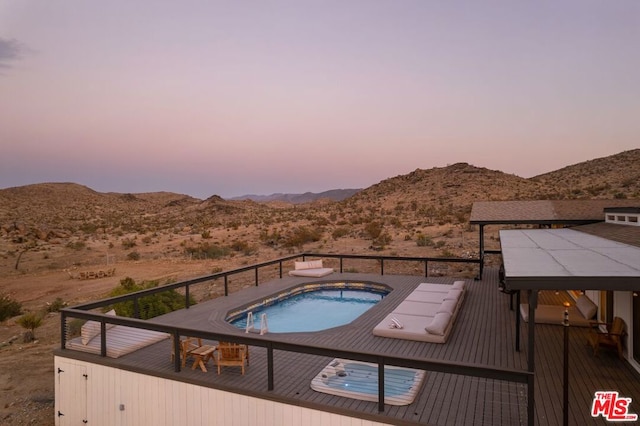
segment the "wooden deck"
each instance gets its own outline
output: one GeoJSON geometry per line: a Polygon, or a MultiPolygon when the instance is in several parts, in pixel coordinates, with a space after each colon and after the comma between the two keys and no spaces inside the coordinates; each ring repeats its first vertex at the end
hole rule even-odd
{"type": "MultiPolygon", "coordinates": [[[[211,362],[207,373],[187,367],[178,373],[174,372],[170,357],[170,339],[117,359],[112,359],[66,350],[57,351],[57,355],[87,360],[120,368],[262,398],[394,424],[471,425],[526,424],[527,390],[525,385],[451,374],[428,372],[423,387],[412,404],[405,406],[385,406],[385,411],[379,414],[377,403],[329,395],[310,389],[311,380],[332,358],[275,351],[275,389],[268,392],[266,348],[250,347],[250,362],[245,375],[241,376],[238,368],[226,368],[220,376],[211,362]]],[[[497,270],[487,268],[481,281],[466,280],[468,293],[448,342],[444,344],[424,343],[373,336],[371,330],[422,281],[452,283],[456,278],[433,278],[345,273],[329,275],[326,280],[383,282],[394,289],[390,294],[351,324],[322,332],[308,333],[268,334],[265,338],[337,349],[363,351],[393,355],[467,363],[523,370],[527,368],[527,323],[522,324],[521,352],[515,352],[515,313],[509,309],[509,296],[498,291],[497,270]]],[[[570,327],[570,398],[569,424],[607,424],[602,418],[594,419],[589,415],[595,390],[617,390],[621,396],[632,397],[631,412],[640,413],[640,375],[627,363],[619,360],[614,353],[603,351],[597,359],[585,344],[587,329],[570,327]]],[[[563,326],[536,325],[535,422],[539,425],[557,425],[562,423],[563,326]]],[[[286,277],[224,297],[201,303],[188,309],[155,318],[154,322],[206,331],[245,334],[223,320],[229,310],[273,294],[297,284],[319,280],[286,277]]],[[[565,294],[556,295],[552,292],[540,294],[539,303],[559,303],[570,298],[565,294]]]]}

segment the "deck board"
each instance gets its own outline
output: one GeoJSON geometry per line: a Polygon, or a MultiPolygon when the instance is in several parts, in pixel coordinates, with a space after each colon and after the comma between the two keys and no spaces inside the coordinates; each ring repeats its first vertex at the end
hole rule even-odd
{"type": "MultiPolygon", "coordinates": [[[[303,355],[278,350],[274,352],[275,390],[267,391],[267,350],[260,347],[250,347],[250,363],[243,377],[238,368],[224,368],[220,376],[212,363],[208,364],[209,373],[190,369],[190,363],[179,373],[174,372],[170,357],[170,339],[115,360],[66,350],[56,353],[69,357],[77,357],[143,373],[283,402],[396,424],[473,425],[526,424],[526,386],[507,382],[428,371],[423,387],[412,404],[398,407],[386,405],[384,413],[379,413],[377,403],[329,395],[311,390],[310,381],[332,359],[324,356],[303,355]]],[[[498,291],[496,268],[486,268],[482,281],[466,280],[468,291],[449,340],[446,344],[425,343],[374,336],[371,330],[421,282],[452,283],[456,278],[449,277],[429,278],[414,276],[379,275],[352,273],[334,274],[326,278],[333,280],[383,282],[394,290],[379,303],[349,325],[321,332],[277,334],[279,340],[337,349],[354,350],[425,359],[445,360],[489,366],[527,370],[527,323],[521,325],[521,352],[515,352],[515,311],[509,310],[509,296],[498,291]]],[[[619,360],[614,353],[602,352],[597,359],[585,344],[587,329],[570,326],[570,424],[607,424],[603,419],[592,419],[590,415],[591,401],[596,390],[618,390],[621,395],[633,398],[631,410],[640,414],[640,375],[627,363],[619,360]]],[[[556,425],[562,423],[562,376],[563,326],[536,325],[536,370],[535,409],[537,425],[556,425]]],[[[197,304],[186,310],[177,311],[152,321],[200,330],[233,333],[242,337],[244,333],[224,321],[228,311],[300,283],[316,281],[308,278],[283,277],[233,294],[197,304]]],[[[566,293],[543,292],[538,302],[560,304],[570,298],[566,293]]],[[[274,332],[264,338],[277,336],[274,332]]]]}

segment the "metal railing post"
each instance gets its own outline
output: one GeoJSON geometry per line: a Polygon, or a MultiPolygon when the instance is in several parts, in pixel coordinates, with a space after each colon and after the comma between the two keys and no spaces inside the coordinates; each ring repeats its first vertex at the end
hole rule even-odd
{"type": "Polygon", "coordinates": [[[269,342],[267,345],[267,361],[268,373],[267,371],[268,377],[268,390],[270,391],[274,390],[274,365],[273,348],[273,344],[269,342]]]}
{"type": "Polygon", "coordinates": [[[182,363],[181,356],[182,356],[181,352],[180,337],[177,331],[173,331],[173,339],[174,363],[174,371],[176,372],[180,372],[181,370],[181,361],[182,363]]]}
{"type": "Polygon", "coordinates": [[[224,279],[224,295],[227,296],[228,296],[228,275],[225,274],[224,279]]]}
{"type": "Polygon", "coordinates": [[[133,316],[138,319],[140,318],[139,311],[139,300],[136,296],[133,300],[134,309],[133,316]]]}
{"type": "Polygon", "coordinates": [[[258,287],[259,283],[259,278],[258,267],[257,267],[254,269],[255,273],[255,286],[258,287]]]}
{"type": "Polygon", "coordinates": [[[190,289],[189,285],[186,285],[185,288],[185,305],[186,309],[189,309],[190,305],[190,298],[189,289],[190,289]]]}
{"type": "Polygon", "coordinates": [[[385,393],[384,390],[384,362],[381,357],[378,362],[378,412],[384,412],[385,393]]]}
{"type": "Polygon", "coordinates": [[[100,327],[101,333],[100,331],[101,349],[101,355],[102,357],[106,357],[107,353],[106,340],[106,324],[103,320],[101,321],[100,322],[100,327]]]}
{"type": "Polygon", "coordinates": [[[65,349],[66,345],[66,320],[67,316],[65,312],[61,310],[61,340],[60,338],[61,344],[61,349],[65,349]]]}

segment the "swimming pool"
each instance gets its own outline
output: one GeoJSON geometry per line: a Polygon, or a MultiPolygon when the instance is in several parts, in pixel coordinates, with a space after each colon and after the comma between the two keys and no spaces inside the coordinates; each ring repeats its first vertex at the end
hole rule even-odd
{"type": "MultiPolygon", "coordinates": [[[[371,401],[378,401],[378,366],[374,364],[340,359],[334,359],[311,381],[311,388],[320,392],[362,400],[371,401]]],[[[384,383],[385,403],[392,405],[407,405],[412,402],[420,389],[426,373],[421,370],[390,366],[385,366],[384,373],[384,383]]]]}
{"type": "Polygon", "coordinates": [[[320,331],[350,323],[380,301],[390,290],[386,285],[371,283],[357,283],[341,282],[339,283],[322,283],[306,284],[230,313],[227,317],[227,321],[238,328],[246,329],[248,315],[250,311],[255,319],[255,331],[260,332],[260,317],[266,313],[269,333],[300,332],[307,332],[320,331]]]}

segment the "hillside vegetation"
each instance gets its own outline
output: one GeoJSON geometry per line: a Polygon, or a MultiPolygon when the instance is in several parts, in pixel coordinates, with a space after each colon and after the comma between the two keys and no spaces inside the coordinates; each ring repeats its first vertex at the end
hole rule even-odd
{"type": "Polygon", "coordinates": [[[321,200],[302,204],[226,200],[214,195],[205,200],[168,192],[127,194],[101,193],[76,183],[44,183],[0,190],[0,264],[5,271],[33,271],[39,268],[65,270],[83,265],[98,265],[111,259],[135,261],[172,258],[229,260],[231,264],[255,262],[303,249],[363,252],[372,250],[401,255],[472,256],[476,248],[475,235],[467,223],[473,201],[591,198],[640,198],[640,149],[573,165],[529,179],[463,163],[412,172],[384,180],[342,201],[321,200]]]}

